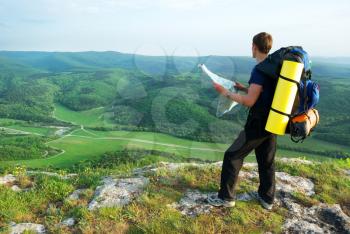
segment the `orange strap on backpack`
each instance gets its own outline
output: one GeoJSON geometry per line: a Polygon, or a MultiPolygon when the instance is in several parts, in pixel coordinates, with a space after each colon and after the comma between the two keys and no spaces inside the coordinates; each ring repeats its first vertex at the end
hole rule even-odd
{"type": "Polygon", "coordinates": [[[308,111],[295,116],[291,118],[290,125],[290,132],[292,141],[297,142],[303,141],[306,137],[310,135],[310,133],[313,129],[319,122],[320,119],[318,111],[315,109],[309,109],[308,111]]]}

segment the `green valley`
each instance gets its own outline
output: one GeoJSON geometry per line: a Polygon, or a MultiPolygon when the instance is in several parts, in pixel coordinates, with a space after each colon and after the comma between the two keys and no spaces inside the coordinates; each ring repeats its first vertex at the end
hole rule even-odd
{"type": "MultiPolygon", "coordinates": [[[[211,86],[209,79],[200,73],[196,66],[196,62],[206,63],[212,70],[226,77],[245,83],[254,64],[252,60],[246,57],[209,56],[196,58],[192,57],[155,57],[139,56],[135,65],[135,55],[110,52],[59,53],[33,52],[13,52],[1,51],[0,56],[2,63],[0,78],[0,123],[2,141],[11,152],[35,152],[31,158],[14,154],[0,158],[2,166],[25,165],[32,168],[43,168],[48,167],[67,168],[85,161],[97,160],[107,152],[126,149],[153,150],[175,154],[189,159],[202,160],[221,160],[225,150],[243,127],[248,110],[240,106],[222,118],[215,118],[217,94],[211,86]],[[16,142],[15,138],[24,139],[28,142],[37,141],[42,143],[32,149],[16,142]],[[161,74],[161,65],[166,67],[161,74]]],[[[350,109],[346,103],[347,94],[350,89],[350,69],[347,65],[327,63],[320,58],[314,62],[314,78],[321,84],[321,101],[318,108],[321,114],[321,123],[311,137],[301,144],[293,144],[287,136],[279,137],[277,155],[285,157],[304,157],[316,160],[327,160],[331,158],[348,158],[350,153],[349,124],[350,109]]],[[[246,160],[254,161],[254,152],[246,160]]]]}

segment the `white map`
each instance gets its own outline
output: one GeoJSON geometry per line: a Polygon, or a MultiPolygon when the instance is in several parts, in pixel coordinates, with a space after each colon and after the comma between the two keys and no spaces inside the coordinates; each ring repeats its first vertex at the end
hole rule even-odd
{"type": "MultiPolygon", "coordinates": [[[[237,93],[239,91],[233,86],[235,86],[235,82],[221,77],[217,75],[212,72],[203,64],[199,64],[198,67],[200,67],[204,73],[210,77],[213,82],[218,84],[222,86],[231,92],[237,93]]],[[[220,117],[232,110],[238,103],[221,95],[220,95],[217,108],[216,115],[218,117],[220,117]]]]}

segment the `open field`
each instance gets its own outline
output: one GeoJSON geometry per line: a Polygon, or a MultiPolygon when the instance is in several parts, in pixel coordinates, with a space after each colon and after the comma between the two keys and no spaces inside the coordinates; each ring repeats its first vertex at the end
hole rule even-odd
{"type": "Polygon", "coordinates": [[[84,111],[79,111],[81,112],[71,110],[64,106],[60,104],[55,104],[55,110],[54,115],[57,119],[72,123],[78,125],[83,125],[87,127],[94,127],[99,126],[108,127],[113,126],[113,125],[104,120],[103,115],[105,112],[105,108],[103,107],[95,108],[90,110],[84,111]]]}
{"type": "MultiPolygon", "coordinates": [[[[204,160],[222,160],[224,151],[230,145],[226,144],[220,144],[200,142],[196,142],[177,138],[163,134],[148,132],[135,132],[117,131],[103,132],[81,129],[77,129],[71,133],[48,143],[48,145],[63,150],[63,153],[43,159],[19,160],[2,162],[2,166],[19,164],[34,168],[42,168],[50,165],[54,167],[62,168],[69,167],[74,164],[87,160],[96,159],[101,156],[105,152],[119,150],[126,148],[131,149],[152,149],[172,153],[190,158],[196,158],[204,160]]],[[[304,157],[316,160],[327,160],[328,158],[317,155],[290,151],[288,150],[278,150],[277,155],[285,157],[304,157]]],[[[247,157],[247,161],[254,161],[254,153],[247,157]]]]}

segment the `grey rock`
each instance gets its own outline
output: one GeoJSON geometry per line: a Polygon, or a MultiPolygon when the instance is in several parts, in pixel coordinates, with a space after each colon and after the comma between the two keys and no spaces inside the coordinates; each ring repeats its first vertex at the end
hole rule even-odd
{"type": "Polygon", "coordinates": [[[303,209],[303,207],[297,203],[295,202],[290,198],[282,198],[281,200],[283,205],[289,210],[289,212],[293,214],[294,215],[302,215],[303,209]]]}
{"type": "Polygon", "coordinates": [[[87,190],[85,189],[78,189],[74,191],[73,192],[73,193],[69,195],[67,199],[70,200],[78,200],[81,194],[85,192],[87,190]]]}
{"type": "Polygon", "coordinates": [[[115,179],[111,177],[107,177],[103,179],[103,185],[97,187],[95,193],[93,200],[89,203],[88,208],[89,210],[93,210],[98,208],[105,207],[123,206],[131,202],[132,199],[143,191],[143,188],[147,186],[149,182],[149,179],[144,177],[127,178],[121,179],[115,179]]]}
{"type": "Polygon", "coordinates": [[[213,207],[207,203],[206,199],[207,199],[208,194],[195,190],[188,190],[185,194],[183,198],[177,203],[173,203],[168,206],[178,210],[184,215],[191,216],[189,217],[194,217],[200,214],[209,213],[210,211],[213,207]]]}
{"type": "Polygon", "coordinates": [[[311,223],[307,221],[295,218],[290,218],[292,219],[287,219],[283,226],[284,233],[291,233],[310,234],[318,234],[329,233],[322,229],[321,227],[314,223],[311,223]]]}
{"type": "Polygon", "coordinates": [[[304,207],[294,201],[291,198],[281,197],[282,203],[289,211],[289,216],[285,221],[282,228],[285,233],[343,233],[350,234],[350,219],[341,209],[339,205],[335,205],[321,204],[310,207],[304,207]]]}
{"type": "Polygon", "coordinates": [[[277,160],[283,163],[290,164],[303,164],[310,165],[315,163],[317,162],[313,162],[308,160],[297,158],[277,158],[277,160]]]}
{"type": "Polygon", "coordinates": [[[336,204],[331,206],[324,204],[323,204],[318,207],[317,212],[318,210],[318,217],[323,221],[337,228],[339,232],[350,234],[350,217],[347,216],[342,210],[339,204],[336,204]]]}
{"type": "Polygon", "coordinates": [[[10,234],[20,234],[26,231],[29,231],[40,234],[45,233],[46,233],[45,227],[44,226],[40,224],[28,223],[22,223],[14,224],[16,223],[11,223],[10,228],[10,234]]]}
{"type": "Polygon", "coordinates": [[[257,171],[245,171],[241,170],[239,173],[239,178],[245,180],[247,179],[250,180],[257,178],[259,177],[257,176],[259,176],[257,171]]]}
{"type": "Polygon", "coordinates": [[[287,173],[283,172],[276,172],[276,180],[277,178],[276,189],[278,190],[282,190],[289,193],[294,192],[299,192],[303,193],[308,196],[314,195],[315,194],[314,189],[314,183],[309,179],[303,177],[297,176],[292,176],[287,173]]]}
{"type": "Polygon", "coordinates": [[[58,225],[62,226],[66,226],[69,227],[74,226],[75,222],[75,219],[73,218],[68,218],[64,220],[58,225]]]}
{"type": "Polygon", "coordinates": [[[14,182],[16,179],[16,177],[15,176],[11,174],[6,174],[8,175],[5,175],[1,177],[0,178],[0,184],[6,184],[14,182]]]}
{"type": "Polygon", "coordinates": [[[346,169],[348,170],[344,170],[344,173],[348,176],[350,176],[350,169],[346,169]]]}
{"type": "Polygon", "coordinates": [[[21,192],[22,190],[19,186],[15,185],[13,185],[12,187],[11,185],[11,189],[16,192],[21,192]]]}
{"type": "Polygon", "coordinates": [[[258,168],[258,164],[253,162],[246,162],[243,164],[243,168],[246,169],[253,169],[254,170],[258,168]]]}

